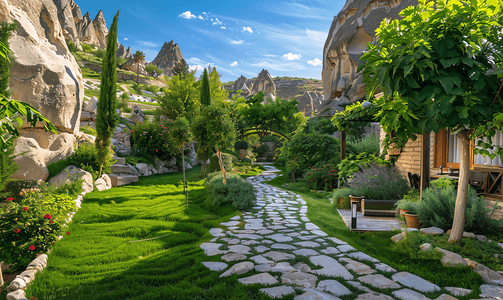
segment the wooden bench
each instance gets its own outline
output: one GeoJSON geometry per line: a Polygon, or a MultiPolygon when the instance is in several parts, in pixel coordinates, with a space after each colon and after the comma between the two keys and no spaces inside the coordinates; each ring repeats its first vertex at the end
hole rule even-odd
{"type": "Polygon", "coordinates": [[[379,200],[367,199],[363,199],[361,202],[362,215],[367,216],[388,217],[394,217],[398,214],[396,209],[392,210],[383,210],[369,209],[365,209],[365,204],[370,205],[368,204],[389,205],[393,204],[398,200],[379,200]]]}

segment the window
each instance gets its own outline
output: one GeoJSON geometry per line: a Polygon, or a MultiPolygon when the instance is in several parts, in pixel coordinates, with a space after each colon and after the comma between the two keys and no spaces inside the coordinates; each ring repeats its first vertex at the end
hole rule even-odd
{"type": "MultiPolygon", "coordinates": [[[[456,136],[451,134],[448,130],[444,129],[435,134],[434,157],[434,167],[437,168],[441,166],[447,168],[451,167],[457,169],[459,168],[460,158],[460,148],[459,141],[456,136]]],[[[476,141],[471,143],[470,169],[476,166],[503,166],[501,159],[499,156],[491,160],[488,156],[484,157],[480,154],[476,155],[473,154],[473,146],[475,145],[476,141]]],[[[499,130],[493,138],[493,145],[498,146],[503,146],[503,134],[499,130]]]]}

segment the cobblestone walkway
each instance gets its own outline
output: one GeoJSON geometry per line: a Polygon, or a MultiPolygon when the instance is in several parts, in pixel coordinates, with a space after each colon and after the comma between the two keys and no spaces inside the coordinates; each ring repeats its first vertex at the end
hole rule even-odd
{"type": "MultiPolygon", "coordinates": [[[[208,243],[203,243],[201,247],[207,256],[223,260],[218,262],[209,260],[202,263],[210,269],[221,273],[220,277],[238,274],[240,283],[247,285],[259,283],[264,286],[260,291],[273,298],[281,298],[286,295],[295,294],[295,299],[321,299],[334,300],[346,295],[358,294],[357,300],[372,299],[393,299],[416,300],[429,299],[423,293],[441,291],[440,287],[408,272],[400,272],[364,253],[358,251],[343,241],[329,236],[307,218],[307,207],[305,201],[296,194],[262,183],[275,177],[274,171],[279,171],[271,166],[266,166],[267,170],[260,175],[248,178],[255,188],[257,201],[251,212],[244,212],[242,217],[238,215],[222,225],[228,229],[212,228],[210,232],[214,238],[208,243]],[[382,294],[381,289],[392,290],[393,297],[382,294]]],[[[445,287],[445,294],[436,299],[455,299],[455,295],[464,295],[472,291],[453,287],[445,287]]],[[[491,289],[495,286],[481,285],[483,299],[498,299],[491,289]]]]}

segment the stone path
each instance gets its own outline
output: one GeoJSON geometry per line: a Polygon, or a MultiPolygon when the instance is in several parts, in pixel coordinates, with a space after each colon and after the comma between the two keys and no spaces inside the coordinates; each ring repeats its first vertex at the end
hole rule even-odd
{"type": "MultiPolygon", "coordinates": [[[[247,178],[254,185],[257,201],[251,212],[243,212],[242,216],[234,216],[229,222],[221,223],[227,229],[213,228],[209,231],[214,238],[210,242],[200,244],[209,260],[202,263],[210,269],[220,273],[220,277],[238,275],[240,284],[262,284],[261,292],[273,298],[281,298],[286,295],[295,294],[294,299],[318,299],[335,300],[347,295],[352,295],[356,300],[373,299],[401,299],[405,300],[420,299],[430,299],[423,294],[442,290],[438,286],[408,272],[398,272],[389,266],[366,254],[358,251],[343,241],[329,236],[307,218],[307,206],[303,199],[292,192],[273,187],[261,182],[275,178],[277,169],[266,165],[267,170],[260,175],[247,178]],[[383,289],[391,292],[393,297],[381,293],[383,289]]],[[[482,285],[480,299],[495,299],[495,293],[503,292],[503,288],[496,290],[491,286],[482,285]]],[[[452,287],[445,287],[443,295],[436,299],[457,299],[452,295],[461,291],[464,295],[472,291],[452,287]]]]}

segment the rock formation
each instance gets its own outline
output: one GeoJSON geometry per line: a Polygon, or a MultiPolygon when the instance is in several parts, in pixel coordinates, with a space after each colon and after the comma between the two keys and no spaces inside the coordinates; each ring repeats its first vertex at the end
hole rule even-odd
{"type": "MultiPolygon", "coordinates": [[[[58,18],[60,23],[63,30],[63,34],[66,41],[71,41],[76,44],[80,43],[78,34],[76,26],[76,22],[74,14],[74,9],[76,13],[80,13],[80,10],[76,4],[71,0],[53,0],[56,6],[58,11],[58,18]]],[[[78,20],[82,19],[82,15],[80,14],[80,18],[78,20]]]]}
{"type": "Polygon", "coordinates": [[[168,43],[165,42],[160,51],[156,57],[151,63],[155,65],[164,71],[164,75],[165,74],[169,76],[173,76],[173,68],[179,61],[183,59],[183,56],[180,49],[176,43],[175,44],[173,40],[168,43]]]}
{"type": "Polygon", "coordinates": [[[107,39],[108,35],[108,31],[102,10],[100,10],[93,21],[93,25],[95,30],[96,38],[97,41],[96,46],[102,49],[106,49],[107,39]]]}
{"type": "Polygon", "coordinates": [[[312,115],[316,115],[318,113],[323,99],[320,100],[319,95],[321,95],[321,93],[312,92],[306,91],[302,97],[299,101],[298,108],[300,112],[303,112],[304,116],[309,117],[312,115]]]}
{"type": "Polygon", "coordinates": [[[246,86],[246,89],[249,89],[253,84],[253,82],[242,75],[234,82],[234,83],[232,87],[233,91],[243,90],[243,86],[246,86]]]}
{"type": "Polygon", "coordinates": [[[96,35],[95,28],[89,13],[86,13],[83,17],[76,25],[80,41],[89,44],[89,45],[94,44],[97,46],[99,45],[96,35]]]}
{"type": "Polygon", "coordinates": [[[275,100],[276,96],[276,87],[274,82],[271,76],[268,71],[263,69],[259,74],[253,84],[253,88],[252,86],[251,91],[252,94],[256,94],[261,91],[265,94],[267,98],[272,98],[270,99],[275,100]]]}
{"type": "Polygon", "coordinates": [[[0,22],[19,22],[19,27],[13,34],[9,41],[11,50],[13,51],[11,75],[9,84],[12,91],[12,98],[31,104],[36,108],[58,128],[58,135],[37,128],[42,128],[41,124],[37,124],[36,128],[22,130],[21,135],[15,142],[16,147],[15,154],[27,152],[15,160],[21,167],[12,178],[21,179],[47,179],[48,173],[46,164],[68,157],[73,151],[73,145],[80,121],[80,114],[84,93],[82,76],[79,66],[69,51],[66,44],[63,30],[60,24],[57,7],[52,0],[0,0],[0,22]]]}
{"type": "Polygon", "coordinates": [[[116,53],[116,57],[119,58],[119,57],[123,58],[128,59],[132,56],[131,51],[129,46],[127,50],[126,50],[124,45],[122,43],[118,48],[116,53]]]}
{"type": "Polygon", "coordinates": [[[133,56],[130,56],[123,66],[121,67],[125,70],[128,70],[133,72],[137,74],[138,70],[141,75],[147,75],[144,69],[147,64],[144,60],[144,62],[135,63],[134,60],[133,56]]]}
{"type": "Polygon", "coordinates": [[[361,74],[356,72],[362,52],[366,49],[366,44],[375,41],[375,32],[384,18],[389,19],[397,18],[400,11],[409,6],[417,5],[417,0],[348,0],[341,11],[334,19],[332,24],[324,47],[323,58],[323,69],[322,74],[324,89],[325,100],[324,107],[332,111],[338,105],[340,101],[346,102],[355,102],[365,96],[365,88],[362,82],[362,78],[361,74]]]}

